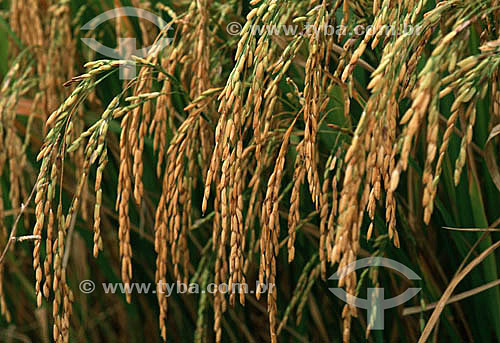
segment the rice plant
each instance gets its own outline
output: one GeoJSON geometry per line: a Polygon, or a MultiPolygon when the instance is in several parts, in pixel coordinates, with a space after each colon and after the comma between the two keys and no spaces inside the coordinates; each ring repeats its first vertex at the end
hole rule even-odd
{"type": "Polygon", "coordinates": [[[498,155],[500,126],[500,0],[334,0],[176,0],[108,0],[83,2],[74,0],[8,0],[0,3],[1,59],[0,82],[0,342],[414,342],[498,342],[500,338],[500,277],[498,269],[500,176],[498,155]],[[367,301],[372,288],[383,289],[383,299],[393,298],[409,288],[419,288],[417,295],[398,307],[383,309],[383,330],[376,326],[366,310],[336,297],[329,289],[338,288],[367,301]],[[419,276],[411,281],[393,269],[374,266],[331,278],[334,273],[365,257],[383,257],[399,262],[419,276]],[[124,14],[126,8],[145,11],[163,20],[164,26],[124,14]],[[86,24],[113,8],[119,15],[89,30],[86,24]],[[122,53],[113,57],[84,43],[90,39],[122,53]],[[129,38],[137,40],[137,47],[122,44],[129,38]]]}

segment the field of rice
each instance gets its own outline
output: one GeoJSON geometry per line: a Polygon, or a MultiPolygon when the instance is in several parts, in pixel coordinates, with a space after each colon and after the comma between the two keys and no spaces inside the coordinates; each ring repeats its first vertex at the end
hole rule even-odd
{"type": "Polygon", "coordinates": [[[425,343],[500,342],[500,161],[500,0],[5,0],[0,2],[0,182],[0,342],[175,342],[183,343],[262,342],[425,343]]]}

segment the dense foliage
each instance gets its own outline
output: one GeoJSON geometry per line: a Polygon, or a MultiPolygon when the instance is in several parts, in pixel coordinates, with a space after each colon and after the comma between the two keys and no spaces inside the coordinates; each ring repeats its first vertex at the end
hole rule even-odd
{"type": "Polygon", "coordinates": [[[334,0],[250,0],[142,1],[10,0],[1,2],[0,31],[0,196],[0,341],[11,342],[366,342],[497,342],[500,338],[500,277],[498,267],[500,178],[498,153],[500,126],[500,0],[334,0]],[[366,310],[345,304],[328,290],[334,286],[366,299],[368,288],[383,288],[386,299],[400,294],[411,286],[422,290],[404,305],[384,310],[385,330],[372,330],[366,310]],[[328,277],[358,259],[370,256],[386,257],[402,263],[420,276],[421,280],[409,280],[390,268],[370,267],[343,276],[337,281],[328,277]],[[127,51],[118,59],[98,54],[81,40],[90,37],[114,49],[126,37],[135,38],[140,48],[168,38],[168,46],[155,45],[142,57],[127,51]],[[119,16],[87,31],[81,27],[103,12],[124,6],[145,9],[169,23],[163,28],[137,17],[119,16]],[[210,284],[249,284],[249,292],[155,293],[158,282],[196,284],[203,290],[210,284]],[[149,292],[106,292],[101,283],[153,284],[149,292]],[[81,287],[86,279],[98,286],[91,293],[81,287]],[[276,285],[273,292],[263,291],[261,285],[276,285]]]}

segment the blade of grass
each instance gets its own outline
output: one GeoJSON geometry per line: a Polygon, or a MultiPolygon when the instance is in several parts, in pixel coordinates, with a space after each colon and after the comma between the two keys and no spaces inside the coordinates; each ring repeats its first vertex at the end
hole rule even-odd
{"type": "Polygon", "coordinates": [[[425,327],[417,343],[425,343],[429,337],[444,308],[452,294],[454,290],[457,286],[465,277],[472,270],[479,264],[488,257],[489,257],[492,252],[500,246],[500,241],[497,241],[492,245],[485,250],[477,257],[473,260],[458,274],[453,278],[437,304],[435,309],[425,327]]]}

